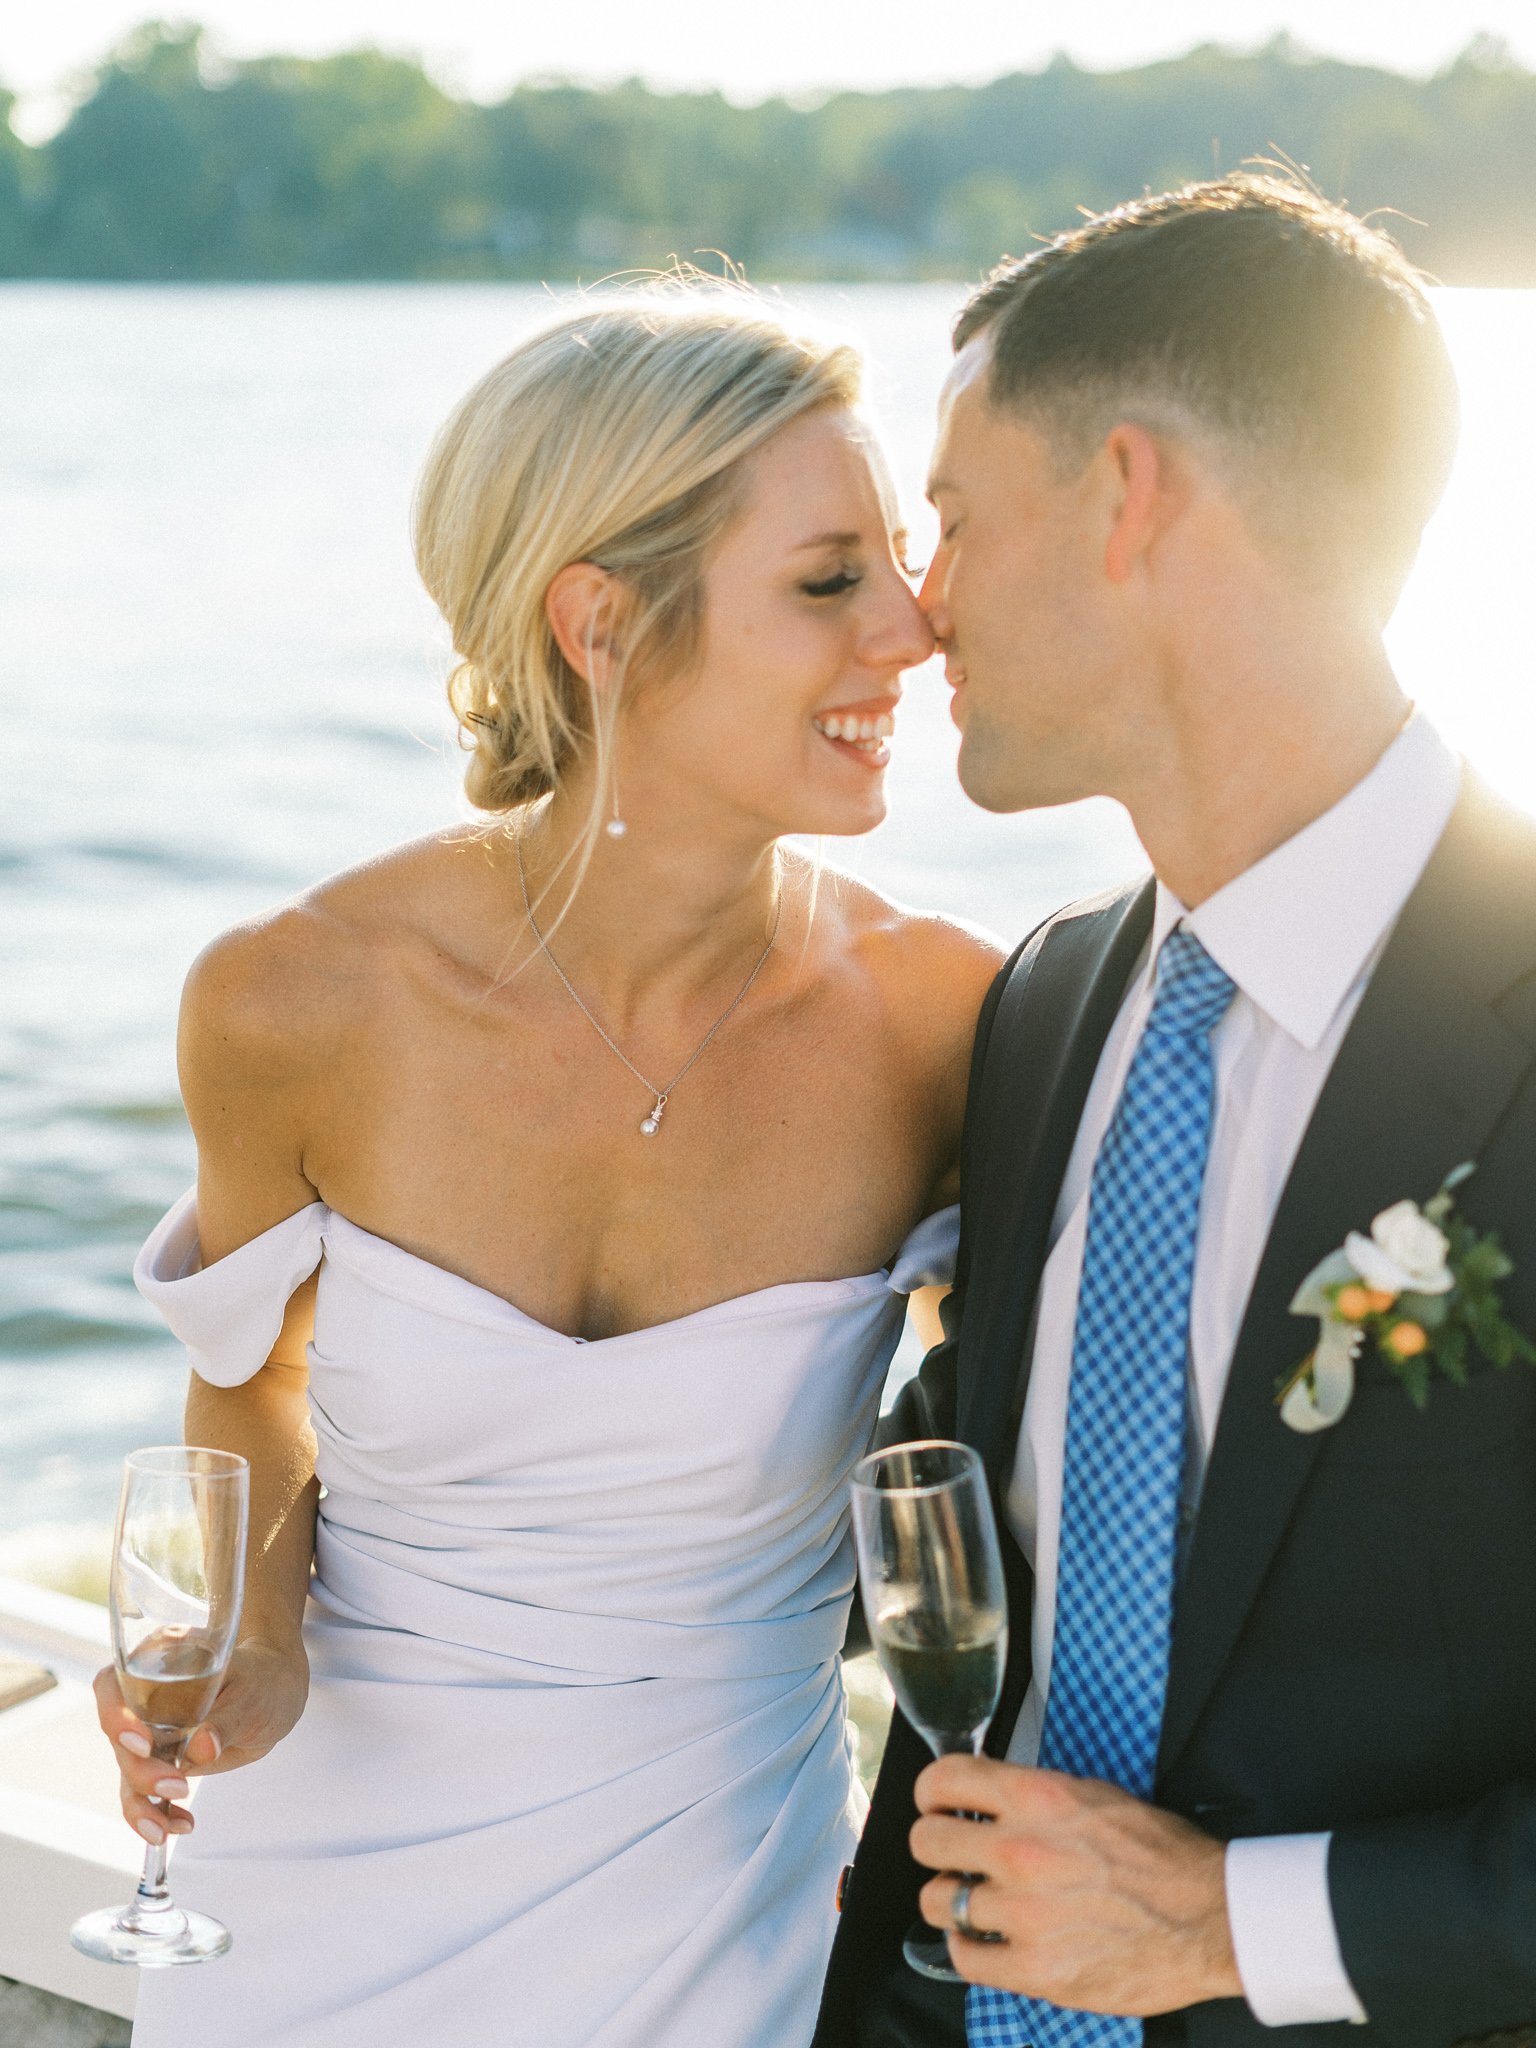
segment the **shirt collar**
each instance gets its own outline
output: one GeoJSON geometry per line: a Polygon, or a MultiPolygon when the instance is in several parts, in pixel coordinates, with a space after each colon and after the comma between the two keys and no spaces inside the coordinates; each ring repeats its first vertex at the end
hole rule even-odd
{"type": "Polygon", "coordinates": [[[1421,875],[1450,817],[1459,792],[1462,764],[1424,715],[1416,710],[1372,770],[1329,810],[1218,891],[1192,913],[1159,881],[1152,943],[1154,960],[1169,931],[1182,921],[1243,993],[1304,1048],[1315,1051],[1344,1002],[1369,967],[1421,875]]]}

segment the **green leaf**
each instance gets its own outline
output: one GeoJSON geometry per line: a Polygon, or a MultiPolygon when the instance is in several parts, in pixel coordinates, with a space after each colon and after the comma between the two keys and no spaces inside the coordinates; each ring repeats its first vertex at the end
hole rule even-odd
{"type": "Polygon", "coordinates": [[[1424,1410],[1428,1403],[1431,1377],[1429,1353],[1422,1353],[1412,1358],[1393,1362],[1393,1369],[1402,1380],[1408,1394],[1417,1409],[1424,1410]]]}
{"type": "Polygon", "coordinates": [[[1453,1324],[1440,1332],[1434,1348],[1435,1357],[1445,1375],[1459,1385],[1465,1385],[1467,1377],[1467,1335],[1464,1328],[1453,1324]]]}
{"type": "Polygon", "coordinates": [[[1397,1321],[1408,1319],[1416,1322],[1429,1331],[1434,1331],[1444,1324],[1451,1315],[1454,1295],[1431,1296],[1404,1292],[1395,1306],[1381,1321],[1388,1329],[1397,1321]]]}
{"type": "Polygon", "coordinates": [[[1463,1321],[1478,1347],[1494,1365],[1507,1365],[1513,1355],[1510,1340],[1511,1333],[1505,1319],[1494,1304],[1485,1300],[1470,1300],[1463,1306],[1463,1321]]]}
{"type": "Polygon", "coordinates": [[[1472,1286],[1481,1290],[1495,1285],[1513,1273],[1514,1265],[1503,1250],[1496,1236],[1491,1234],[1473,1243],[1459,1260],[1458,1278],[1464,1287],[1472,1286]]]}
{"type": "Polygon", "coordinates": [[[1448,1246],[1448,1262],[1453,1273],[1459,1276],[1462,1272],[1467,1258],[1477,1242],[1477,1233],[1464,1223],[1456,1222],[1447,1230],[1448,1246]]]}

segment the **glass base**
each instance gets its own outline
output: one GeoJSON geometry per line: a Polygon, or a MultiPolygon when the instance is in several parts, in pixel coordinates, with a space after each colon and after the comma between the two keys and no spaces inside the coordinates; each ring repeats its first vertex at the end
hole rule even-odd
{"type": "Polygon", "coordinates": [[[955,1968],[951,1960],[946,1936],[920,1922],[908,1934],[903,1943],[903,1956],[909,1967],[932,1981],[960,1985],[968,1983],[955,1968]]]}
{"type": "Polygon", "coordinates": [[[70,1942],[80,1953],[99,1961],[157,1968],[204,1962],[226,1953],[232,1945],[232,1934],[212,1917],[173,1906],[150,1917],[132,1905],[98,1910],[82,1917],[71,1929],[70,1942]],[[164,1923],[157,1927],[146,1924],[151,1918],[164,1923]]]}

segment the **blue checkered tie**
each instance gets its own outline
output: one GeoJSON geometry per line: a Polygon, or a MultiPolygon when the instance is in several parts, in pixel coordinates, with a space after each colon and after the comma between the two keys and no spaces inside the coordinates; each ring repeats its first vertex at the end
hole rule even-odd
{"type": "MultiPolygon", "coordinates": [[[[1094,1168],[1072,1356],[1054,1640],[1040,1763],[1045,1768],[1112,1782],[1145,1799],[1152,1794],[1167,1682],[1177,1522],[1184,1447],[1189,1313],[1201,1190],[1210,1141],[1214,1086],[1210,1036],[1229,1006],[1235,987],[1191,933],[1178,928],[1162,945],[1154,1003],[1094,1168]]],[[[970,2048],[1141,2048],[1142,2021],[1090,2014],[975,1986],[966,1999],[970,2048]]]]}

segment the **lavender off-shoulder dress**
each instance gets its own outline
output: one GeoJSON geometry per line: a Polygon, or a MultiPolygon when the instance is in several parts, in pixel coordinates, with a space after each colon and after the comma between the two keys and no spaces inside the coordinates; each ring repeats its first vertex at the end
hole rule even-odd
{"type": "Polygon", "coordinates": [[[846,1482],[868,1439],[910,1288],[950,1275],[958,1212],[930,1217],[887,1273],[774,1286],[637,1333],[587,1343],[554,1333],[500,1298],[312,1204],[205,1269],[190,1195],[153,1232],[134,1274],[209,1382],[232,1387],[262,1367],[292,1289],[321,1265],[309,1386],[323,1495],[306,1635],[314,1682],[303,1720],[262,1762],[205,1781],[173,1869],[175,1893],[228,1923],[235,1948],[217,1963],[142,1976],[134,2048],[802,2048],[812,2033],[840,1868],[851,1857],[863,1803],[850,1763],[838,1659],[853,1582],[846,1482]]]}

